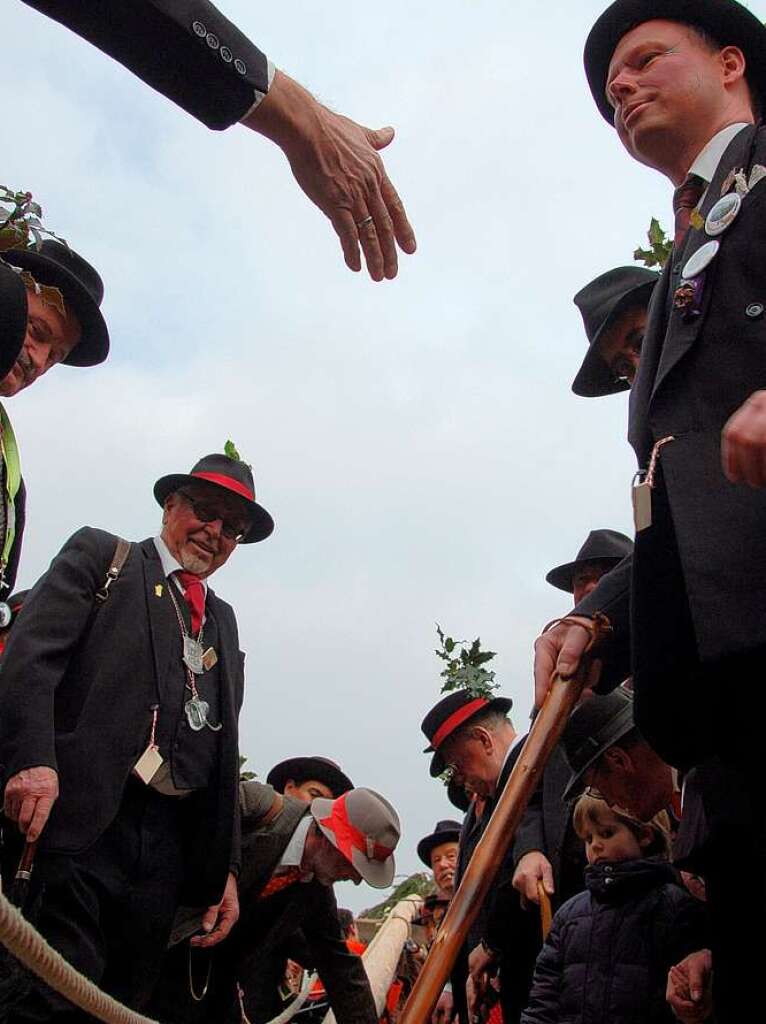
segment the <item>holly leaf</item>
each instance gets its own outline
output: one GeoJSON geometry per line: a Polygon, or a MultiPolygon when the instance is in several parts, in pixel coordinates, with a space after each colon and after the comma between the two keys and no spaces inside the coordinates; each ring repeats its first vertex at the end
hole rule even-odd
{"type": "Polygon", "coordinates": [[[238,461],[242,461],[238,451],[233,442],[230,439],[226,441],[224,448],[224,454],[231,459],[238,461]]]}

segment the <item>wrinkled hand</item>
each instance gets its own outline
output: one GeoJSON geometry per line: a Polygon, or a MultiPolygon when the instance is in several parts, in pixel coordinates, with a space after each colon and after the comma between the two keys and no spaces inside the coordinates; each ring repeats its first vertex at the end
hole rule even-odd
{"type": "MultiPolygon", "coordinates": [[[[534,676],[535,680],[535,706],[541,707],[550,688],[552,676],[556,670],[563,678],[569,678],[576,674],[581,658],[591,639],[591,632],[587,625],[591,620],[585,617],[569,616],[577,621],[581,621],[584,625],[561,623],[539,636],[535,642],[534,676]]],[[[589,689],[596,685],[601,671],[601,662],[594,658],[588,670],[588,675],[583,689],[589,689]]]]}
{"type": "Polygon", "coordinates": [[[712,996],[712,958],[710,950],[705,949],[692,953],[677,965],[671,968],[667,978],[666,999],[676,1017],[685,1024],[704,1024],[713,1013],[712,996]]]}
{"type": "Polygon", "coordinates": [[[237,880],[234,874],[229,873],[222,900],[219,904],[209,907],[202,919],[201,927],[207,934],[203,936],[196,936],[191,939],[191,945],[204,948],[215,946],[226,938],[239,917],[239,905],[237,885],[237,880]]]}
{"type": "Polygon", "coordinates": [[[478,1012],[479,1005],[486,992],[489,981],[489,968],[494,965],[496,957],[480,943],[472,951],[469,956],[468,963],[469,976],[466,985],[466,991],[469,1015],[469,1019],[473,1019],[474,1015],[478,1012]]]}
{"type": "Polygon", "coordinates": [[[10,778],[5,787],[4,806],[4,813],[11,820],[16,822],[30,844],[38,839],[44,828],[54,803],[59,794],[58,776],[56,771],[48,767],[38,766],[25,769],[10,778]]]}
{"type": "Polygon", "coordinates": [[[722,438],[722,462],[724,473],[732,483],[744,483],[756,489],[766,485],[766,391],[760,390],[755,392],[730,418],[723,429],[722,438]]]}
{"type": "Polygon", "coordinates": [[[267,96],[242,123],[273,140],[285,153],[297,182],[308,197],[330,220],[340,240],[347,266],[356,272],[361,269],[359,250],[361,244],[370,277],[376,281],[395,278],[398,268],[396,244],[409,255],[416,251],[416,241],[402,203],[386,172],[378,151],[388,146],[394,137],[394,128],[369,129],[325,107],[300,85],[278,70],[267,96]]]}
{"type": "Polygon", "coordinates": [[[540,896],[538,890],[538,881],[542,881],[544,889],[549,896],[553,896],[555,891],[552,867],[547,858],[540,851],[530,851],[520,859],[513,876],[512,885],[521,895],[523,904],[533,903],[539,906],[540,902],[540,896]]]}
{"type": "Polygon", "coordinates": [[[452,991],[445,988],[442,992],[432,1013],[431,1024],[450,1024],[454,1015],[454,1003],[452,991]]]}

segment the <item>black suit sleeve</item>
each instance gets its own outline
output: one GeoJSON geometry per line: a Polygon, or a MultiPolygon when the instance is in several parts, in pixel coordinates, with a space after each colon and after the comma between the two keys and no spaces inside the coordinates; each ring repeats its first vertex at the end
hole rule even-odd
{"type": "Polygon", "coordinates": [[[599,648],[598,656],[603,662],[602,675],[596,690],[601,693],[609,692],[625,680],[630,673],[630,599],[633,558],[632,554],[626,557],[613,569],[602,577],[595,589],[577,605],[571,614],[591,616],[600,611],[607,616],[612,626],[612,632],[599,648]]]}
{"type": "Polygon", "coordinates": [[[84,528],[73,535],[54,559],[49,569],[30,592],[13,630],[0,665],[0,756],[4,781],[25,768],[36,766],[57,768],[54,732],[54,697],[57,686],[65,674],[72,652],[88,628],[94,608],[95,593],[103,583],[106,566],[114,551],[116,538],[102,531],[84,528]]]}
{"type": "Polygon", "coordinates": [[[316,902],[311,915],[307,915],[303,922],[303,930],[311,952],[313,963],[327,992],[330,1005],[339,1024],[377,1024],[378,1017],[366,973],[361,958],[348,950],[338,921],[336,900],[332,888],[320,886],[315,882],[317,889],[316,902]]]}
{"type": "Polygon", "coordinates": [[[268,93],[268,62],[266,56],[252,43],[207,0],[33,0],[25,0],[29,5],[61,23],[119,62],[153,88],[171,100],[210,128],[225,129],[241,119],[254,103],[257,95],[268,93]]]}
{"type": "Polygon", "coordinates": [[[516,833],[513,845],[513,863],[516,867],[523,856],[530,852],[537,851],[546,854],[543,803],[543,775],[540,779],[530,799],[516,833]]]}

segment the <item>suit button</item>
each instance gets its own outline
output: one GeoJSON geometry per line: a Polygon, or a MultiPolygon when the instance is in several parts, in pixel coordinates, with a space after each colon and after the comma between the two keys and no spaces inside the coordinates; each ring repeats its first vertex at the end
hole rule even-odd
{"type": "Polygon", "coordinates": [[[757,302],[748,305],[745,310],[745,313],[748,318],[754,319],[758,319],[762,317],[766,308],[763,303],[757,302]]]}
{"type": "Polygon", "coordinates": [[[213,50],[217,50],[219,47],[219,38],[212,33],[207,33],[206,38],[207,45],[213,50]]]}
{"type": "Polygon", "coordinates": [[[222,46],[219,52],[222,60],[227,63],[231,63],[233,58],[232,53],[228,47],[222,46]]]}
{"type": "Polygon", "coordinates": [[[198,37],[203,38],[206,36],[207,32],[205,25],[199,21],[194,21],[192,25],[193,31],[198,37]]]}
{"type": "Polygon", "coordinates": [[[244,76],[248,72],[245,63],[240,59],[238,58],[234,60],[234,66],[236,70],[239,74],[244,76]]]}

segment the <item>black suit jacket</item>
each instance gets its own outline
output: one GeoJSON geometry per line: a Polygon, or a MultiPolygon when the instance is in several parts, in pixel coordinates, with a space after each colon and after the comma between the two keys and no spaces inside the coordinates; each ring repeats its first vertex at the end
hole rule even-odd
{"type": "Polygon", "coordinates": [[[265,1024],[282,1009],[277,990],[284,961],[284,945],[299,929],[304,933],[312,966],[319,972],[338,1024],[377,1024],[378,1017],[362,960],[348,950],[340,926],[333,889],[314,880],[306,883],[298,882],[261,901],[258,895],[270,879],[299,823],[311,811],[308,804],[288,796],[280,813],[266,825],[250,822],[244,813],[242,823],[242,868],[240,876],[240,919],[225,942],[214,950],[209,995],[197,1005],[188,998],[187,951],[184,945],[170,952],[152,1012],[164,1021],[240,1024],[240,1017],[236,994],[237,982],[243,989],[246,1014],[253,1024],[265,1024]]]}
{"type": "MultiPolygon", "coordinates": [[[[87,527],[73,534],[33,589],[10,635],[0,669],[0,767],[4,781],[26,767],[49,766],[59,773],[60,793],[40,841],[45,849],[76,854],[96,840],[116,816],[132,768],[149,743],[153,708],[164,696],[178,624],[157,550],[152,539],[135,544],[104,605],[96,607],[95,592],[102,587],[118,538],[106,532],[87,527]]],[[[208,905],[220,898],[229,867],[238,861],[239,826],[237,720],[243,697],[243,662],[233,610],[208,588],[207,606],[218,622],[222,728],[218,774],[213,784],[194,796],[196,831],[189,848],[195,851],[189,875],[194,881],[195,904],[208,905]]]]}
{"type": "MultiPolygon", "coordinates": [[[[601,609],[611,618],[616,630],[609,647],[602,689],[617,685],[630,671],[628,637],[633,630],[633,647],[649,672],[665,658],[668,637],[664,622],[689,620],[689,656],[707,665],[766,646],[766,490],[728,483],[721,468],[721,432],[730,416],[757,390],[766,387],[766,265],[760,256],[766,223],[766,180],[760,181],[744,199],[738,218],[718,239],[721,249],[707,269],[699,316],[688,318],[671,306],[673,295],[688,257],[710,240],[703,229],[691,228],[681,252],[673,253],[653,294],[639,371],[630,398],[629,439],[641,468],[646,468],[654,442],[670,435],[676,439],[661,450],[656,522],[637,534],[635,553],[605,577],[576,610],[588,614],[601,609]],[[660,543],[661,520],[670,525],[672,544],[660,543]],[[677,562],[668,571],[667,558],[677,562]]],[[[766,129],[744,128],[728,146],[701,207],[703,220],[721,193],[722,183],[732,169],[766,163],[766,129]]],[[[682,694],[677,711],[690,730],[710,717],[711,704],[697,692],[682,694]]],[[[668,735],[647,736],[671,760],[678,717],[670,714],[668,735]]],[[[647,720],[645,693],[636,677],[636,715],[647,720]]]]}
{"type": "Polygon", "coordinates": [[[153,88],[173,101],[210,128],[223,129],[240,120],[254,103],[257,92],[265,94],[268,90],[267,58],[245,35],[206,0],[24,0],[31,6],[66,26],[118,61],[153,88]]]}

